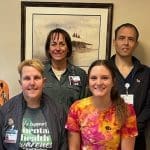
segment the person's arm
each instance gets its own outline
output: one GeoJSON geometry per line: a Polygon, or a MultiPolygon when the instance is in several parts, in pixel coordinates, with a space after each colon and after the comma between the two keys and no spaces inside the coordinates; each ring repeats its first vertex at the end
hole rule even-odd
{"type": "Polygon", "coordinates": [[[81,141],[80,137],[80,133],[78,132],[76,132],[68,131],[68,138],[69,150],[80,150],[81,144],[80,146],[81,142],[79,141],[81,141]]]}
{"type": "Polygon", "coordinates": [[[134,150],[135,141],[135,137],[123,137],[121,140],[121,150],[134,150]]]}
{"type": "Polygon", "coordinates": [[[68,131],[68,144],[69,150],[80,150],[81,148],[81,130],[80,125],[81,127],[80,122],[80,117],[81,111],[79,106],[77,105],[80,104],[80,101],[77,101],[73,103],[70,108],[68,114],[67,121],[65,127],[68,131]]]}
{"type": "Polygon", "coordinates": [[[135,140],[136,136],[138,135],[137,126],[135,111],[134,110],[133,105],[131,105],[127,104],[127,108],[128,114],[124,124],[123,125],[121,129],[121,140],[120,142],[121,150],[134,150],[135,140]]]}

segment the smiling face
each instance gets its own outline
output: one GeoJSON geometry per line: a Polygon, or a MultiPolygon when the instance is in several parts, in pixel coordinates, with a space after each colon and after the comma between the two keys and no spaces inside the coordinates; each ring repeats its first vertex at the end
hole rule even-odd
{"type": "Polygon", "coordinates": [[[94,66],[91,70],[89,74],[89,86],[91,93],[92,91],[93,96],[100,97],[108,97],[108,96],[110,97],[112,86],[113,88],[113,81],[111,73],[104,65],[96,65],[98,66],[94,66]]]}
{"type": "Polygon", "coordinates": [[[55,61],[64,61],[62,60],[66,61],[67,58],[68,48],[64,37],[63,34],[59,33],[53,33],[53,34],[50,41],[52,42],[50,42],[49,51],[50,55],[52,60],[55,61]]]}
{"type": "Polygon", "coordinates": [[[137,41],[137,37],[135,29],[131,27],[121,27],[118,31],[116,37],[117,38],[113,41],[115,49],[116,49],[116,54],[120,56],[121,57],[129,57],[127,56],[131,57],[133,52],[136,47],[138,43],[137,41]]]}
{"type": "Polygon", "coordinates": [[[42,92],[45,80],[42,75],[38,70],[31,66],[24,66],[22,69],[20,80],[20,83],[25,99],[27,102],[28,104],[28,101],[33,101],[39,103],[40,101],[40,99],[42,92]]]}

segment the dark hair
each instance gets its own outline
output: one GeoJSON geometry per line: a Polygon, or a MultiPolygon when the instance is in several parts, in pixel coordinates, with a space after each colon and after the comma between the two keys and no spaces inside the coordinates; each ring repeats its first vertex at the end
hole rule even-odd
{"type": "Polygon", "coordinates": [[[139,32],[136,26],[130,23],[125,23],[119,26],[115,29],[115,40],[117,37],[118,31],[123,27],[133,28],[135,30],[136,34],[136,42],[138,40],[139,36],[139,32]]]}
{"type": "Polygon", "coordinates": [[[111,90],[111,99],[116,108],[116,115],[120,123],[123,124],[125,121],[127,114],[127,109],[126,105],[124,101],[120,96],[117,88],[116,77],[114,69],[115,70],[114,68],[108,60],[97,60],[93,62],[90,66],[88,70],[88,79],[89,81],[89,76],[93,67],[96,66],[104,66],[110,71],[112,78],[114,84],[111,90]]]}
{"type": "Polygon", "coordinates": [[[51,40],[51,38],[55,33],[62,34],[64,36],[69,52],[67,53],[67,57],[70,57],[72,54],[72,44],[70,36],[66,31],[60,28],[56,28],[56,29],[50,31],[47,37],[46,43],[45,46],[45,52],[48,59],[52,58],[51,57],[49,53],[49,48],[51,40]]]}

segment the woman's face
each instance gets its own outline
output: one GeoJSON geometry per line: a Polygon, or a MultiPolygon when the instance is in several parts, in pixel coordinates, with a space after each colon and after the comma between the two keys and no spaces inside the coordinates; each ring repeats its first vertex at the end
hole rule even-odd
{"type": "Polygon", "coordinates": [[[45,80],[45,78],[43,78],[41,73],[35,68],[31,66],[24,66],[22,70],[22,74],[20,79],[20,83],[24,96],[27,101],[28,104],[28,101],[37,102],[37,104],[40,100],[41,94],[42,96],[42,91],[44,86],[45,80]]]}
{"type": "Polygon", "coordinates": [[[52,42],[50,42],[49,51],[50,55],[52,60],[56,61],[60,61],[65,60],[66,62],[67,57],[68,49],[64,36],[60,33],[54,33],[52,36],[50,41],[52,42]]]}
{"type": "Polygon", "coordinates": [[[113,84],[113,81],[111,73],[105,66],[101,65],[99,66],[94,66],[91,70],[89,76],[89,86],[91,93],[92,91],[93,96],[103,97],[108,96],[110,96],[111,90],[113,86],[114,82],[113,84]]]}

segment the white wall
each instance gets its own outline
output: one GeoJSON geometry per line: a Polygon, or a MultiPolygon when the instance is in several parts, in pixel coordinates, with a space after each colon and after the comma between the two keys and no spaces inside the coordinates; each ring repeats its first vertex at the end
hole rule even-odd
{"type": "Polygon", "coordinates": [[[17,66],[20,61],[20,28],[21,30],[20,23],[20,1],[14,0],[11,1],[7,0],[1,0],[0,9],[0,78],[1,80],[5,80],[9,85],[10,89],[10,96],[12,96],[17,93],[18,93],[19,89],[18,79],[17,66]]]}
{"type": "MultiPolygon", "coordinates": [[[[20,61],[21,49],[21,6],[20,8],[21,1],[19,0],[1,0],[0,9],[0,79],[2,79],[6,81],[9,85],[10,89],[10,96],[13,96],[17,94],[20,90],[19,84],[18,81],[19,78],[17,70],[17,66],[20,61]]],[[[77,0],[75,2],[82,2],[109,3],[113,3],[114,5],[113,22],[113,32],[117,25],[119,25],[126,22],[130,22],[136,25],[138,28],[140,32],[139,46],[137,48],[135,54],[143,63],[150,66],[150,41],[149,43],[150,35],[150,23],[148,15],[150,14],[150,1],[148,0],[94,0],[96,1],[90,0],[77,0]]],[[[66,2],[71,2],[72,1],[65,0],[63,1],[66,2]]],[[[112,46],[112,55],[114,52],[114,50],[112,46]]],[[[55,0],[55,2],[60,2],[57,0],[55,0]]],[[[38,1],[40,0],[35,0],[38,1]]],[[[72,0],[73,3],[74,1],[72,0]]]]}

